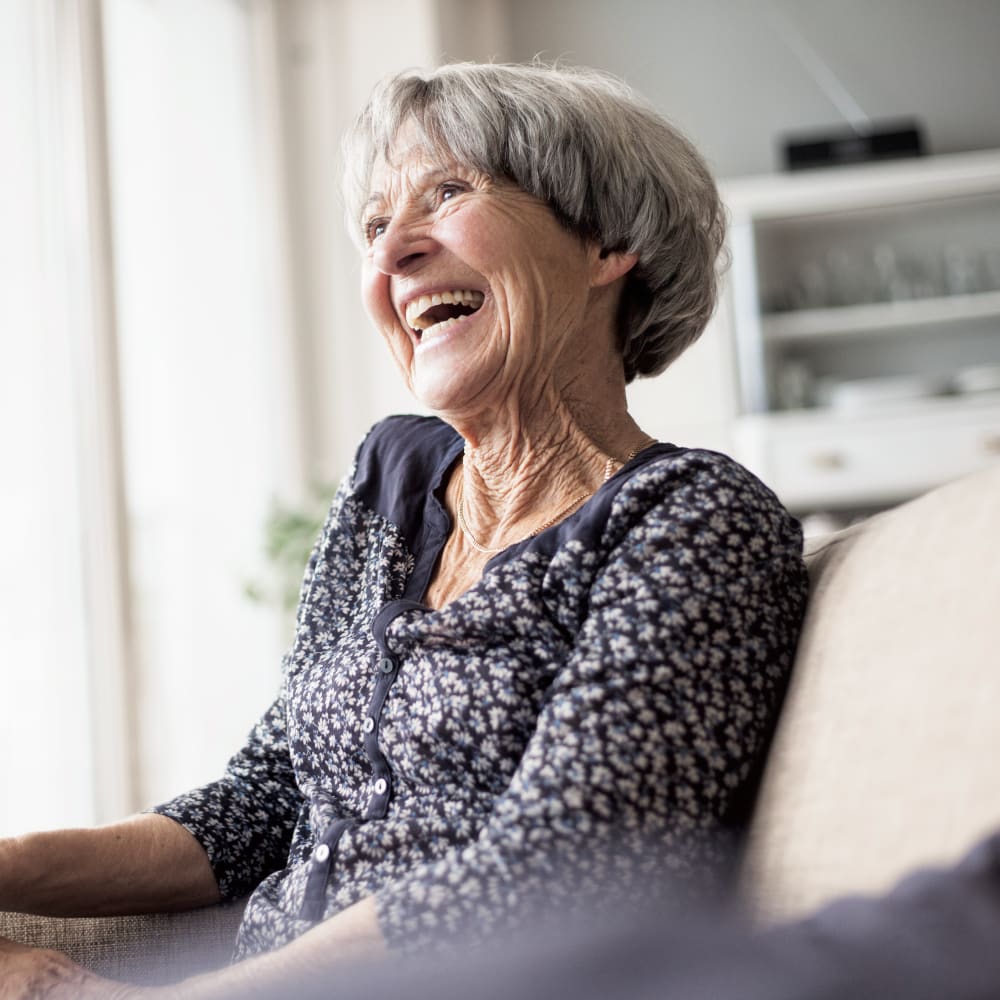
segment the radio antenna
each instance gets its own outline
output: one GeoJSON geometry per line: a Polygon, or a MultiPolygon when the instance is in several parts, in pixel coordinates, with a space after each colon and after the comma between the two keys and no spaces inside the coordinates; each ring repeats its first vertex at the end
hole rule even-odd
{"type": "Polygon", "coordinates": [[[766,8],[772,21],[780,36],[817,86],[836,108],[856,133],[860,135],[871,130],[871,120],[828,64],[792,22],[790,18],[771,0],[767,0],[766,8]]]}

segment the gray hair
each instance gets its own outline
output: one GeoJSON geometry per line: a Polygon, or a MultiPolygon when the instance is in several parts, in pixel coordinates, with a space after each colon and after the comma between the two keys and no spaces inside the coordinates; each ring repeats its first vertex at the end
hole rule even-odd
{"type": "Polygon", "coordinates": [[[701,335],[715,307],[720,269],[724,266],[725,213],[713,179],[702,157],[684,136],[620,80],[593,70],[559,65],[449,64],[427,74],[407,70],[378,83],[367,105],[344,141],[345,189],[350,225],[356,234],[376,157],[390,159],[399,126],[412,119],[431,150],[445,150],[457,161],[496,178],[505,177],[546,203],[567,229],[607,250],[636,253],[639,261],[627,276],[618,315],[618,333],[626,380],[660,373],[701,335]]]}

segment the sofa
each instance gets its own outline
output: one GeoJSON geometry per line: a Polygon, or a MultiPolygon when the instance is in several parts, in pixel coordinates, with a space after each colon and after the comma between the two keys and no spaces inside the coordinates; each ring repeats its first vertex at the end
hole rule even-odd
{"type": "MultiPolygon", "coordinates": [[[[954,860],[977,838],[1000,826],[1000,657],[994,632],[1000,632],[1000,463],[839,532],[806,541],[811,595],[790,685],[769,754],[748,836],[741,876],[742,887],[759,921],[792,918],[839,894],[881,891],[912,867],[954,860]]],[[[226,962],[240,915],[240,906],[231,904],[183,914],[93,919],[52,919],[0,913],[0,934],[23,942],[57,948],[107,977],[155,983],[226,962]]]]}

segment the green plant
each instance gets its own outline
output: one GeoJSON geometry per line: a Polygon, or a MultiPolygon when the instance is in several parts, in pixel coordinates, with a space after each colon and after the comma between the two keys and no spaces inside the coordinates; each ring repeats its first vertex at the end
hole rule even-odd
{"type": "Polygon", "coordinates": [[[310,486],[305,503],[301,508],[288,506],[273,500],[264,525],[264,554],[267,564],[265,578],[248,581],[244,587],[244,593],[252,601],[274,605],[287,612],[295,608],[305,567],[323,523],[333,491],[328,484],[315,483],[310,486]]]}

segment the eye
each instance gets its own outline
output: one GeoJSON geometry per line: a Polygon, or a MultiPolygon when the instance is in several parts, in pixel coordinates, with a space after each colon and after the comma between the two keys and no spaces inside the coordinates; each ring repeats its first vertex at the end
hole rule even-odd
{"type": "Polygon", "coordinates": [[[439,201],[442,202],[448,201],[465,190],[465,186],[458,182],[454,181],[447,181],[438,185],[437,192],[439,201]]]}
{"type": "Polygon", "coordinates": [[[370,244],[379,237],[384,234],[388,224],[388,220],[382,217],[377,217],[365,221],[363,225],[363,231],[366,242],[370,244]]]}

